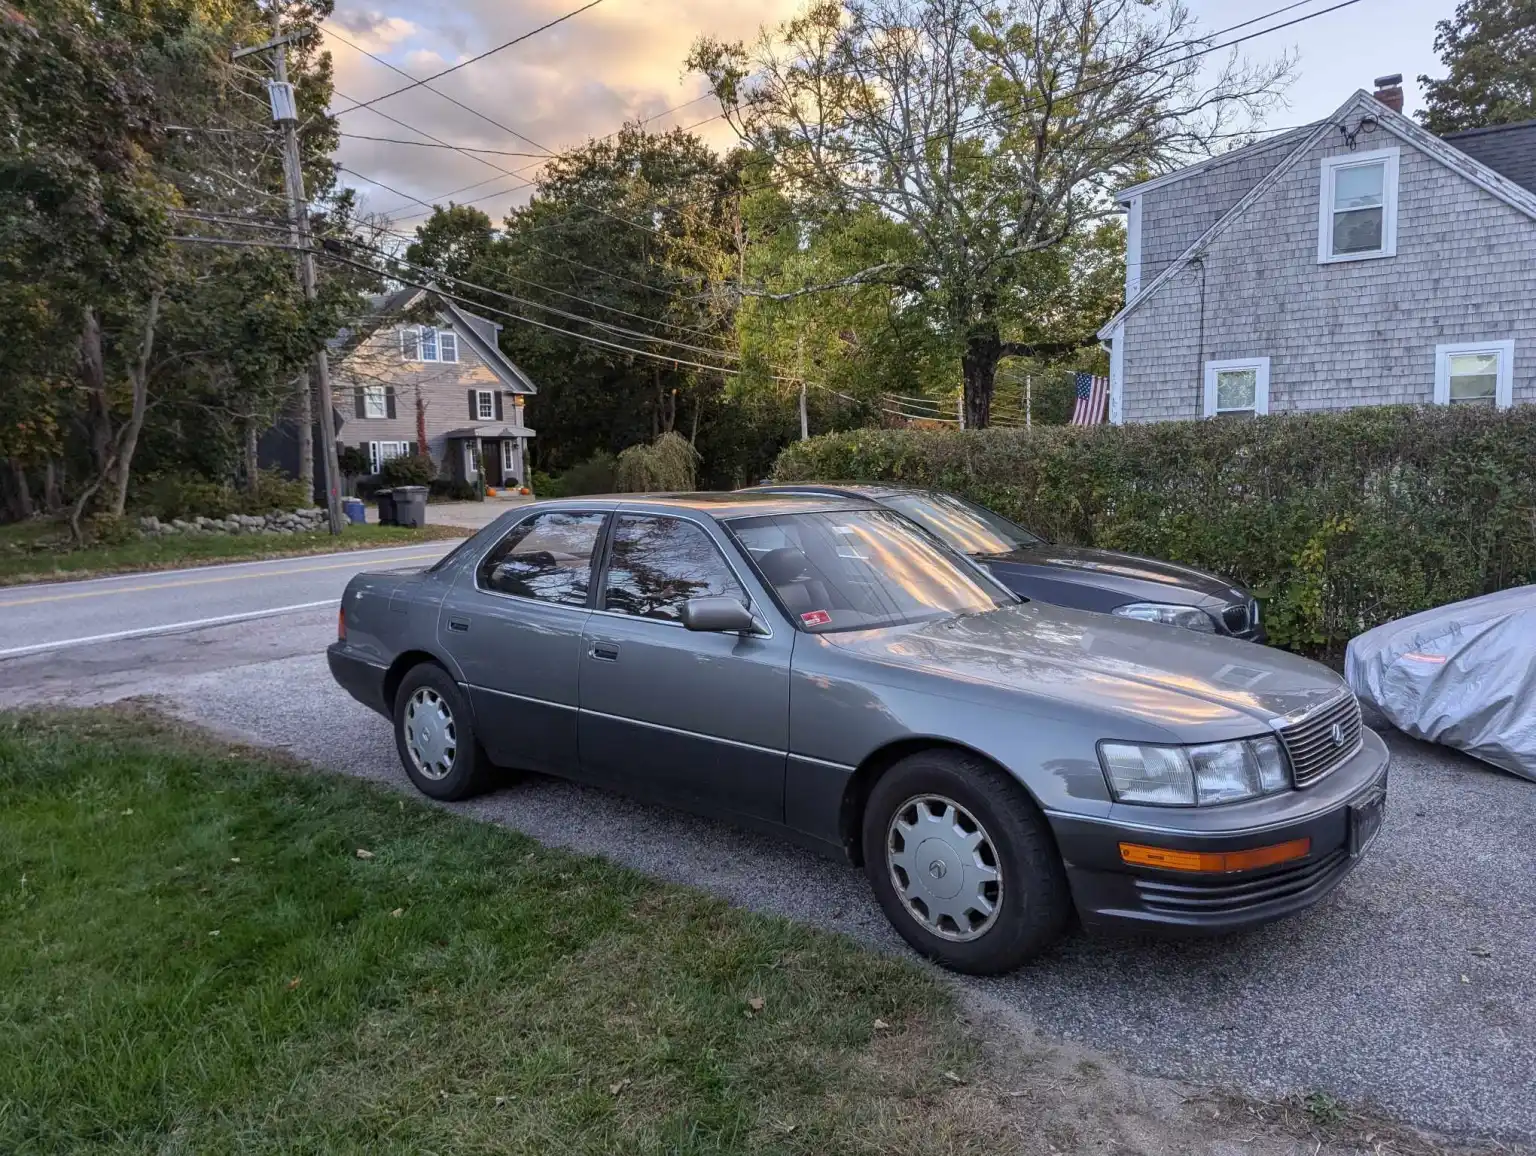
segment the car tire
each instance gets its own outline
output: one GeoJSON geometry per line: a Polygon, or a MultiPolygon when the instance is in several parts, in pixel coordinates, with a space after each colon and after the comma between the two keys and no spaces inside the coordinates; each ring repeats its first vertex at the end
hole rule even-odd
{"type": "Polygon", "coordinates": [[[425,662],[408,671],[396,693],[393,713],[398,754],[410,780],[423,793],[437,800],[461,800],[483,792],[492,785],[494,770],[477,740],[468,704],[460,688],[442,667],[425,662]]]}
{"type": "Polygon", "coordinates": [[[876,781],[864,811],[862,841],[866,874],[890,922],[916,951],[949,969],[972,974],[995,974],[1012,970],[1045,950],[1062,936],[1073,910],[1063,864],[1044,817],[1020,784],[989,762],[958,750],[918,752],[898,762],[876,781]]]}

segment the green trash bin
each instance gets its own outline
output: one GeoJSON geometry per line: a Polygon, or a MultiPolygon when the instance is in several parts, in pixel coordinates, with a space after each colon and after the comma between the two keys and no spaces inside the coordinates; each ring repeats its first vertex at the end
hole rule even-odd
{"type": "Polygon", "coordinates": [[[403,486],[393,488],[394,524],[409,527],[423,527],[426,523],[426,511],[428,488],[423,486],[403,486]]]}

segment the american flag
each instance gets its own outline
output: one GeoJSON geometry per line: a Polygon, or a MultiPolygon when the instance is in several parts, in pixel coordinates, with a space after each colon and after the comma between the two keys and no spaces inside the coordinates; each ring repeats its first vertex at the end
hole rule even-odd
{"type": "Polygon", "coordinates": [[[1070,424],[1083,426],[1099,424],[1106,421],[1109,396],[1109,378],[1079,371],[1075,376],[1075,403],[1070,424]]]}

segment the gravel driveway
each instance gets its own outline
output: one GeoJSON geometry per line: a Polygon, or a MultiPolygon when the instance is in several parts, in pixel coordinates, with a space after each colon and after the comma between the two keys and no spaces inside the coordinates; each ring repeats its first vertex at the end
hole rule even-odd
{"type": "MultiPolygon", "coordinates": [[[[1305,915],[1239,936],[1188,944],[1072,938],[1051,956],[1007,978],[963,981],[1012,1009],[1046,1033],[1111,1053],[1134,1069],[1267,1093],[1322,1091],[1342,1099],[1372,1101],[1399,1118],[1441,1131],[1530,1143],[1536,1131],[1536,786],[1393,734],[1393,790],[1385,829],[1365,864],[1325,902],[1305,915]]],[[[0,702],[48,697],[86,701],[147,692],[163,695],[186,717],[293,752],[328,768],[410,789],[397,762],[388,725],[333,686],[319,653],[333,632],[331,614],[320,611],[155,641],[153,655],[78,655],[78,668],[61,668],[57,656],[0,664],[0,702]]],[[[884,949],[904,950],[868,893],[861,873],[802,851],[716,824],[555,781],[532,779],[458,808],[552,843],[609,857],[656,876],[703,888],[741,905],[836,929],[884,949]]]]}

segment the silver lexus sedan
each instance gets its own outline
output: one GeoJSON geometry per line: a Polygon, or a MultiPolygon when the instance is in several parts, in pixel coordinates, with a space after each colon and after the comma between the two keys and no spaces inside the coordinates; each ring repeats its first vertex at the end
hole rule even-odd
{"type": "Polygon", "coordinates": [[[784,835],[861,864],[888,918],[915,949],[948,967],[981,974],[1012,969],[1052,944],[1075,916],[1087,925],[1196,933],[1246,927],[1313,905],[1347,875],[1381,827],[1389,756],[1342,680],[1320,664],[1238,640],[1020,600],[970,560],[900,515],[863,501],[811,495],[705,494],[568,499],[511,510],[425,572],[360,574],[346,588],[329,668],[351,695],[393,721],[400,758],[414,785],[433,798],[459,799],[493,785],[500,767],[565,776],[784,835]]]}

